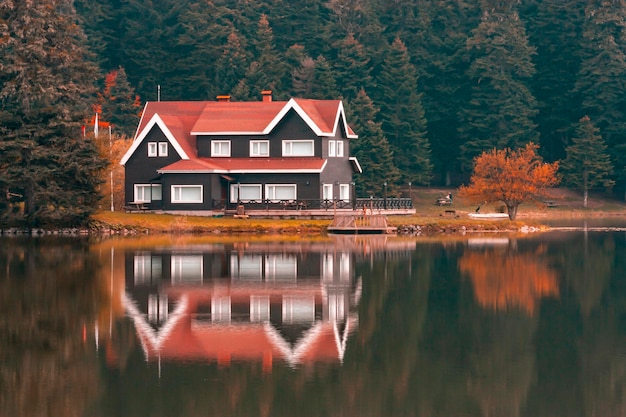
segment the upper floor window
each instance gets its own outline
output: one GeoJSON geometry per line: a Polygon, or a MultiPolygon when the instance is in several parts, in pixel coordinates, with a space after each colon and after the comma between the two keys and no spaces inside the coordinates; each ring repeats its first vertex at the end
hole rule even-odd
{"type": "Polygon", "coordinates": [[[168,142],[148,142],[148,157],[166,157],[168,154],[168,142]]]}
{"type": "Polygon", "coordinates": [[[211,157],[230,157],[231,153],[231,145],[230,141],[211,141],[211,157]]]}
{"type": "Polygon", "coordinates": [[[158,145],[158,156],[160,157],[164,157],[168,156],[168,143],[166,142],[159,142],[158,145]]]}
{"type": "Polygon", "coordinates": [[[148,157],[155,157],[158,155],[157,152],[157,142],[148,142],[148,157]]]}
{"type": "Polygon", "coordinates": [[[251,141],[250,144],[250,156],[253,157],[265,157],[269,156],[269,141],[251,141]]]}
{"type": "Polygon", "coordinates": [[[331,157],[343,157],[344,155],[344,142],[340,140],[329,140],[328,156],[331,157]]]}
{"type": "Polygon", "coordinates": [[[313,140],[283,140],[283,156],[314,156],[314,144],[313,140]]]}

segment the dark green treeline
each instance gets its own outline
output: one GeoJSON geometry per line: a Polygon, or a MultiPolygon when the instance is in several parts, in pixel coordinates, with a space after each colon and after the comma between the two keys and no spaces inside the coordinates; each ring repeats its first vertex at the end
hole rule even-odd
{"type": "MultiPolygon", "coordinates": [[[[265,0],[261,1],[197,0],[107,0],[100,2],[76,0],[75,5],[103,72],[123,66],[132,85],[143,101],[156,100],[159,86],[162,100],[213,100],[217,95],[230,94],[233,100],[256,100],[264,88],[273,90],[275,98],[304,97],[325,99],[342,98],[349,112],[359,114],[356,103],[373,102],[369,129],[362,119],[354,129],[361,134],[378,126],[377,140],[389,143],[377,147],[375,165],[390,158],[395,166],[386,179],[377,168],[359,179],[359,189],[365,193],[377,190],[384,179],[398,186],[409,184],[457,184],[467,178],[473,157],[491,147],[516,147],[531,141],[540,143],[542,156],[549,161],[564,159],[578,120],[587,115],[600,130],[615,168],[612,175],[621,189],[626,181],[626,99],[623,93],[626,78],[626,5],[623,1],[577,0],[479,0],[409,0],[400,2],[379,0],[265,0]]],[[[365,168],[374,155],[362,146],[357,150],[365,168]]]]}

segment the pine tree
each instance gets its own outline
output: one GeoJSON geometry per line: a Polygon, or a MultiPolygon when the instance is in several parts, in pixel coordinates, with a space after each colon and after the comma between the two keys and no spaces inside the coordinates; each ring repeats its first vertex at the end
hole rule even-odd
{"type": "Polygon", "coordinates": [[[422,69],[419,80],[418,88],[424,93],[423,103],[428,124],[428,136],[431,146],[433,163],[440,179],[446,186],[451,184],[453,175],[461,170],[459,161],[460,149],[462,142],[458,134],[459,122],[458,114],[462,107],[463,99],[468,97],[468,84],[466,80],[466,73],[468,66],[464,53],[471,30],[479,24],[478,7],[470,6],[465,0],[427,0],[420,9],[420,18],[418,22],[423,39],[420,46],[420,53],[414,53],[416,66],[422,69]]]}
{"type": "Polygon", "coordinates": [[[565,148],[573,132],[572,126],[579,117],[580,104],[574,88],[580,65],[579,45],[582,29],[584,9],[579,0],[534,0],[527,3],[521,18],[527,17],[527,30],[530,42],[537,47],[537,53],[534,58],[536,73],[530,85],[532,91],[538,102],[537,129],[540,136],[541,153],[549,162],[565,158],[565,148]]]}
{"type": "Polygon", "coordinates": [[[471,168],[472,159],[486,150],[494,148],[510,148],[515,149],[529,142],[536,142],[537,134],[533,120],[537,113],[535,100],[527,85],[534,73],[534,68],[531,58],[535,51],[529,44],[524,28],[517,13],[511,5],[503,5],[499,8],[485,10],[482,21],[467,42],[471,61],[467,74],[472,84],[472,92],[461,113],[461,125],[458,132],[465,141],[461,149],[465,169],[471,168]]]}
{"type": "Polygon", "coordinates": [[[20,222],[32,226],[59,226],[76,225],[86,220],[95,209],[99,197],[96,191],[100,170],[105,164],[99,157],[94,142],[82,137],[81,128],[89,113],[90,103],[94,100],[97,69],[91,62],[85,49],[85,36],[76,22],[76,16],[71,0],[41,0],[37,2],[0,2],[0,13],[4,24],[0,26],[0,103],[0,201],[5,202],[2,223],[20,222]],[[13,203],[23,201],[23,213],[13,203]]]}
{"type": "Polygon", "coordinates": [[[120,67],[118,70],[110,72],[105,79],[105,88],[103,93],[100,98],[102,112],[100,117],[111,124],[116,133],[121,135],[132,136],[137,128],[141,111],[141,104],[138,97],[135,93],[127,78],[124,68],[120,67]]]}
{"type": "Polygon", "coordinates": [[[372,78],[370,72],[371,72],[370,59],[367,55],[363,47],[352,35],[349,35],[339,43],[338,55],[335,68],[338,89],[339,89],[343,98],[349,100],[354,99],[362,88],[368,90],[371,86],[372,78]]]}
{"type": "Polygon", "coordinates": [[[377,80],[378,85],[376,101],[381,110],[379,114],[384,134],[388,139],[394,154],[394,164],[400,170],[403,183],[410,181],[416,184],[428,184],[432,173],[432,166],[430,160],[430,148],[426,136],[426,122],[423,109],[417,87],[417,73],[415,68],[410,62],[409,55],[405,44],[397,37],[392,44],[378,75],[377,80]]]}
{"type": "Polygon", "coordinates": [[[234,30],[228,37],[227,43],[222,54],[219,58],[216,64],[215,75],[215,84],[213,92],[215,96],[223,94],[230,94],[233,89],[245,75],[245,68],[247,67],[248,55],[241,43],[240,38],[234,30]]]}
{"type": "Polygon", "coordinates": [[[614,183],[610,178],[613,168],[609,155],[607,151],[607,147],[602,137],[599,133],[599,129],[594,125],[589,117],[585,116],[580,121],[576,131],[576,137],[572,139],[572,144],[566,148],[567,155],[566,159],[562,162],[561,168],[566,184],[579,188],[583,193],[583,206],[587,208],[588,196],[589,190],[599,185],[606,187],[610,186],[614,183]]]}
{"type": "Polygon", "coordinates": [[[626,160],[626,123],[626,97],[623,93],[626,89],[626,4],[622,1],[603,1],[597,0],[589,3],[585,11],[586,20],[581,43],[582,62],[576,88],[582,99],[582,109],[594,122],[605,139],[618,171],[616,175],[624,187],[626,196],[626,167],[619,162],[626,160]]]}
{"type": "Polygon", "coordinates": [[[380,123],[376,121],[378,111],[366,92],[362,89],[354,100],[350,101],[347,107],[348,119],[359,138],[351,142],[351,152],[358,160],[363,169],[363,173],[355,178],[357,195],[366,197],[371,196],[380,196],[384,191],[383,183],[387,182],[391,188],[389,190],[392,195],[396,193],[395,184],[399,182],[400,174],[393,162],[393,153],[389,144],[383,133],[380,123]]]}
{"type": "Polygon", "coordinates": [[[315,61],[314,72],[313,89],[310,98],[317,99],[338,99],[339,97],[334,73],[329,63],[323,56],[319,56],[315,61]]]}
{"type": "Polygon", "coordinates": [[[246,100],[257,99],[263,90],[269,90],[273,91],[276,98],[282,99],[287,98],[285,92],[279,88],[279,82],[284,79],[280,56],[276,50],[274,44],[273,32],[266,15],[262,15],[259,21],[258,26],[257,37],[254,43],[255,55],[256,59],[251,63],[246,73],[246,79],[244,84],[241,83],[235,91],[237,100],[246,100]]]}

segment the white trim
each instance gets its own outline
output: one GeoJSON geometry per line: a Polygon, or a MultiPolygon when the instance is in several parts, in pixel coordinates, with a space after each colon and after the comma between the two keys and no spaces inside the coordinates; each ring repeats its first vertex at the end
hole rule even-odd
{"type": "Polygon", "coordinates": [[[269,140],[250,140],[249,147],[249,153],[250,157],[254,158],[259,157],[269,157],[270,153],[270,145],[269,140]],[[253,146],[257,144],[259,151],[260,149],[262,144],[267,144],[267,154],[263,154],[259,152],[254,154],[253,150],[253,146]]]}
{"type": "Polygon", "coordinates": [[[170,143],[171,143],[181,159],[187,160],[191,158],[188,156],[164,122],[156,112],[138,136],[137,136],[132,145],[123,157],[120,162],[121,165],[125,165],[126,163],[135,152],[144,140],[153,127],[157,125],[170,143]]]}
{"type": "Polygon", "coordinates": [[[347,138],[352,139],[358,138],[357,134],[349,134],[348,127],[342,101],[338,100],[338,104],[333,127],[331,132],[322,132],[320,128],[302,108],[298,103],[297,99],[291,98],[270,122],[262,131],[214,131],[210,132],[196,131],[191,132],[192,135],[202,135],[206,136],[223,135],[235,136],[240,135],[256,135],[260,134],[267,135],[280,123],[289,111],[293,109],[315,133],[318,137],[332,137],[336,136],[340,120],[344,121],[344,132],[347,138]]]}
{"type": "Polygon", "coordinates": [[[348,160],[356,166],[358,173],[362,173],[363,171],[361,166],[356,157],[349,157],[348,160]]]}
{"type": "Polygon", "coordinates": [[[315,141],[312,139],[284,139],[281,141],[282,151],[282,157],[288,158],[295,157],[311,157],[315,156],[315,141]],[[307,143],[311,145],[311,154],[292,154],[293,145],[290,147],[291,151],[288,155],[286,151],[286,146],[289,144],[293,144],[296,143],[307,143]]]}
{"type": "Polygon", "coordinates": [[[169,146],[168,142],[158,142],[158,156],[161,157],[167,157],[168,155],[168,150],[169,146]]]}
{"type": "Polygon", "coordinates": [[[150,158],[157,157],[158,155],[158,142],[154,141],[151,141],[147,143],[147,156],[150,158]]]}
{"type": "Polygon", "coordinates": [[[271,184],[265,184],[264,191],[265,189],[265,199],[273,201],[288,200],[297,200],[297,184],[279,183],[273,183],[271,184]],[[275,195],[277,186],[278,187],[290,188],[293,189],[293,197],[287,198],[277,198],[275,195]],[[274,196],[270,196],[269,194],[270,187],[274,192],[274,196]]]}
{"type": "Polygon", "coordinates": [[[223,157],[229,158],[231,155],[231,140],[211,140],[211,157],[216,158],[225,158],[223,157]],[[219,152],[216,152],[216,147],[217,145],[217,150],[222,151],[225,144],[227,148],[227,152],[223,153],[219,152]]]}

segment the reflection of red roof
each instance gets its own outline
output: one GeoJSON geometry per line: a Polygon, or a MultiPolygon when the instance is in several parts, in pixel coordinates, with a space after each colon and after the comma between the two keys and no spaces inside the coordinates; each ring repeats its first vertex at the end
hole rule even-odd
{"type": "MultiPolygon", "coordinates": [[[[189,290],[181,290],[174,292],[180,295],[174,310],[159,330],[154,330],[145,320],[145,315],[141,314],[131,299],[124,295],[124,303],[128,313],[135,323],[136,330],[147,360],[176,360],[215,361],[224,365],[233,360],[250,360],[263,362],[265,369],[270,369],[274,358],[283,360],[290,366],[318,362],[342,362],[345,349],[347,334],[356,323],[356,318],[350,317],[342,335],[336,323],[331,321],[315,321],[307,331],[303,333],[292,347],[270,323],[252,322],[222,323],[201,322],[195,319],[195,311],[199,302],[210,296],[207,291],[189,290]]],[[[234,298],[243,299],[244,293],[249,294],[246,290],[233,292],[234,298]]]]}
{"type": "Polygon", "coordinates": [[[326,164],[326,160],[319,158],[210,158],[198,158],[191,160],[181,160],[158,170],[159,173],[170,172],[209,172],[222,173],[267,172],[275,173],[278,172],[300,172],[304,173],[321,172],[326,164]]]}

